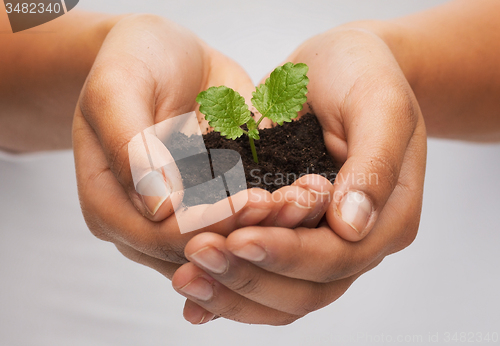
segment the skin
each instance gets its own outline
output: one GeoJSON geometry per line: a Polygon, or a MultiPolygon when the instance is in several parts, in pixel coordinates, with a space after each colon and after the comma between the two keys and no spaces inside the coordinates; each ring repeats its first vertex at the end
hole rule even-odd
{"type": "MultiPolygon", "coordinates": [[[[128,164],[127,143],[141,130],[164,120],[196,109],[195,97],[198,93],[213,85],[228,85],[248,98],[254,87],[246,73],[234,62],[211,48],[186,29],[157,16],[147,15],[132,15],[116,17],[72,11],[66,15],[43,26],[16,35],[2,35],[0,44],[10,48],[1,54],[2,93],[0,120],[1,148],[13,152],[28,152],[70,148],[73,143],[79,195],[83,214],[91,232],[101,239],[113,242],[124,255],[138,262],[150,265],[171,279],[174,269],[186,261],[184,253],[185,244],[198,233],[211,231],[226,236],[236,229],[250,225],[274,225],[286,227],[296,227],[303,221],[295,219],[297,214],[308,224],[316,223],[327,208],[327,204],[308,203],[306,208],[294,202],[300,197],[309,201],[309,191],[300,187],[287,187],[284,191],[289,199],[273,202],[269,193],[262,190],[248,190],[248,203],[236,214],[216,224],[185,235],[181,235],[173,211],[173,203],[166,201],[154,215],[148,212],[134,188],[128,164]],[[19,63],[19,57],[27,48],[38,54],[30,55],[19,63]],[[68,64],[61,68],[61,60],[68,64]],[[38,32],[51,33],[42,36],[38,32]]],[[[187,218],[198,218],[201,214],[212,215],[218,212],[217,206],[202,205],[183,212],[187,218]]],[[[6,31],[10,29],[6,15],[0,23],[6,31]]],[[[202,128],[206,127],[200,118],[202,128]]]]}
{"type": "MultiPolygon", "coordinates": [[[[75,114],[73,129],[73,138],[79,194],[83,212],[90,229],[97,237],[114,243],[125,256],[154,268],[171,278],[174,270],[187,261],[184,255],[184,247],[189,240],[201,232],[215,232],[224,237],[236,229],[250,225],[279,225],[292,228],[301,222],[289,217],[297,209],[306,220],[314,210],[314,202],[306,210],[294,203],[301,194],[309,194],[306,190],[298,187],[289,192],[289,201],[282,200],[274,202],[266,191],[254,189],[241,194],[248,194],[249,201],[242,210],[225,220],[195,232],[181,234],[173,211],[176,206],[168,199],[154,215],[146,209],[134,187],[129,166],[127,144],[140,131],[164,120],[196,109],[195,99],[198,93],[214,85],[227,85],[248,96],[253,87],[249,77],[236,63],[212,49],[187,30],[156,16],[141,15],[126,17],[116,24],[106,38],[99,52],[83,89],[75,114]]],[[[204,205],[190,208],[183,213],[194,220],[201,215],[212,215],[221,209],[217,206],[204,205]]],[[[201,128],[206,127],[200,117],[201,128]]]]}
{"type": "Polygon", "coordinates": [[[204,314],[206,321],[212,314],[242,322],[278,325],[287,324],[338,299],[359,276],[381,262],[385,256],[403,249],[412,242],[417,232],[421,207],[426,154],[426,136],[424,122],[416,99],[404,75],[384,41],[372,33],[355,29],[340,28],[313,38],[301,46],[288,60],[295,62],[304,62],[310,66],[308,103],[320,120],[329,153],[343,165],[335,183],[332,202],[326,213],[326,221],[317,228],[300,227],[296,229],[252,227],[236,230],[225,239],[219,235],[207,233],[198,235],[187,244],[185,252],[190,262],[177,270],[173,278],[173,287],[190,299],[185,308],[185,318],[196,324],[204,314]],[[364,233],[359,233],[341,219],[337,206],[347,191],[363,192],[373,204],[373,211],[364,233]],[[203,249],[212,247],[223,253],[229,264],[223,273],[215,273],[195,256],[203,249]],[[256,244],[265,249],[265,257],[249,264],[238,257],[238,250],[250,244],[256,244]],[[190,290],[204,282],[193,278],[202,277],[212,286],[213,293],[208,300],[196,299],[182,290],[189,283],[190,290]],[[380,179],[371,183],[358,181],[358,176],[367,176],[376,172],[380,179]],[[354,182],[349,176],[356,173],[354,182]]]}
{"type": "MultiPolygon", "coordinates": [[[[172,203],[165,202],[155,214],[148,213],[133,187],[129,170],[126,145],[135,134],[161,120],[196,109],[194,100],[198,92],[211,86],[224,84],[235,89],[248,98],[252,86],[249,78],[238,65],[209,47],[185,29],[158,17],[146,15],[115,17],[73,12],[42,27],[59,35],[20,36],[2,35],[0,44],[12,47],[0,56],[1,81],[0,146],[14,152],[67,148],[70,144],[69,137],[72,109],[76,106],[73,125],[73,138],[79,193],[83,212],[90,230],[101,239],[112,241],[125,256],[153,268],[172,280],[173,287],[188,298],[183,315],[191,323],[204,323],[218,316],[246,323],[287,324],[336,300],[361,275],[381,262],[384,257],[409,245],[416,235],[420,215],[426,151],[424,116],[429,134],[440,137],[484,141],[498,140],[500,79],[496,66],[500,53],[498,1],[479,0],[474,2],[459,1],[406,18],[383,22],[364,22],[348,24],[312,38],[299,47],[286,61],[306,62],[310,66],[308,103],[320,119],[329,153],[343,165],[340,177],[333,186],[317,177],[309,176],[280,192],[288,192],[289,199],[275,202],[262,190],[249,190],[249,202],[241,212],[219,223],[182,236],[172,215],[172,203]],[[340,218],[339,204],[348,191],[359,191],[371,202],[372,210],[366,227],[360,233],[340,218]],[[257,244],[265,249],[265,258],[248,262],[241,258],[241,249],[247,244],[257,244]],[[361,183],[346,178],[351,173],[382,176],[377,183],[361,183]],[[21,61],[15,58],[29,45],[38,54],[37,59],[21,61]],[[318,193],[326,197],[319,203],[300,205],[301,195],[314,202],[318,193]],[[70,64],[63,69],[56,68],[62,56],[72,57],[78,51],[78,59],[63,59],[70,64]],[[202,249],[211,251],[210,260],[201,260],[202,249]],[[52,113],[56,102],[61,112],[52,113]],[[198,299],[191,293],[201,294],[206,299],[198,299]],[[213,261],[221,253],[223,262],[213,261]],[[228,266],[220,272],[221,263],[228,266]]],[[[217,212],[212,206],[203,206],[188,212],[194,214],[217,212]]],[[[6,17],[0,23],[6,28],[6,17]]]]}
{"type": "Polygon", "coordinates": [[[326,213],[328,222],[314,229],[300,227],[296,229],[249,227],[237,230],[225,238],[210,233],[198,235],[187,244],[185,254],[191,262],[178,269],[173,278],[173,287],[188,298],[184,311],[185,318],[192,323],[205,323],[217,315],[241,322],[277,325],[287,324],[338,299],[355,279],[381,262],[385,256],[400,250],[411,243],[417,232],[420,212],[426,152],[424,118],[429,134],[436,137],[485,142],[499,141],[500,137],[500,73],[498,69],[500,58],[500,3],[495,0],[455,1],[443,6],[403,18],[381,22],[375,21],[352,23],[309,39],[286,60],[305,62],[310,66],[308,103],[319,118],[324,130],[325,140],[330,153],[344,164],[341,172],[378,172],[385,180],[380,184],[359,186],[336,180],[334,194],[353,188],[364,191],[374,203],[374,213],[367,231],[356,240],[348,226],[338,223],[335,200],[326,213]],[[214,247],[226,257],[227,267],[223,273],[215,273],[197,258],[201,250],[214,247]],[[247,263],[238,257],[238,250],[249,244],[258,244],[266,250],[266,258],[247,263]],[[212,292],[203,291],[203,300],[181,291],[187,284],[200,285],[201,280],[195,278],[201,278],[211,285],[212,292]]]}
{"type": "Polygon", "coordinates": [[[89,71],[104,39],[109,31],[121,17],[72,11],[56,20],[35,28],[16,34],[12,34],[7,14],[1,3],[0,8],[0,46],[4,47],[0,56],[0,125],[0,148],[15,153],[64,149],[71,148],[71,128],[76,103],[89,71]]]}

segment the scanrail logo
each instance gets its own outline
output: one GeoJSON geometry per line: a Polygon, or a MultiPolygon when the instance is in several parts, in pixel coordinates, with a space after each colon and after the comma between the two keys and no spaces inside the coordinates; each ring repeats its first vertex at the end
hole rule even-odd
{"type": "Polygon", "coordinates": [[[78,4],[79,0],[57,0],[18,1],[4,0],[5,8],[8,15],[13,33],[19,32],[25,30],[38,26],[53,20],[65,14],[74,8],[78,4]]]}

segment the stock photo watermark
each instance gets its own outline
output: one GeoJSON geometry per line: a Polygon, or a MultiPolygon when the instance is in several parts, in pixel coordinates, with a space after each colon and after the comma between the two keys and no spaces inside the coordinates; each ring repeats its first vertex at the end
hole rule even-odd
{"type": "Polygon", "coordinates": [[[323,191],[293,187],[282,189],[309,174],[309,184],[317,185],[321,180],[354,186],[379,185],[379,176],[375,173],[354,173],[318,172],[313,169],[308,169],[303,173],[273,174],[252,168],[247,178],[240,154],[234,150],[224,149],[207,149],[195,111],[171,118],[156,124],[142,131],[129,142],[128,147],[130,167],[135,188],[145,208],[150,215],[155,215],[162,206],[169,203],[174,211],[181,234],[191,232],[225,220],[238,212],[247,204],[249,193],[246,188],[261,187],[275,192],[264,194],[254,194],[253,202],[294,203],[303,208],[312,208],[317,205],[333,202],[338,203],[348,201],[353,205],[360,205],[368,197],[362,192],[355,193],[323,191]]]}
{"type": "Polygon", "coordinates": [[[446,332],[435,332],[407,334],[376,333],[372,334],[368,333],[334,334],[331,339],[332,344],[358,344],[362,345],[383,344],[468,344],[472,343],[479,344],[500,344],[499,332],[492,332],[454,331],[452,332],[448,331],[446,332]]]}
{"type": "Polygon", "coordinates": [[[262,174],[260,169],[253,169],[250,171],[251,181],[249,181],[249,185],[254,186],[258,186],[262,184],[267,185],[285,186],[291,184],[305,175],[316,174],[328,180],[333,184],[335,180],[342,182],[349,182],[358,185],[379,185],[379,177],[377,173],[371,173],[367,174],[363,173],[354,173],[340,174],[336,172],[331,172],[327,173],[323,172],[317,172],[313,169],[308,169],[304,172],[299,174],[293,173],[275,173],[277,174],[268,173],[262,174]]]}
{"type": "MultiPolygon", "coordinates": [[[[248,182],[248,187],[271,186],[284,187],[292,184],[299,179],[307,175],[316,174],[315,178],[321,177],[327,180],[333,185],[335,181],[338,183],[347,183],[358,186],[375,185],[379,185],[379,175],[376,173],[354,173],[350,172],[343,174],[336,172],[317,172],[313,169],[308,169],[300,174],[294,173],[275,173],[277,174],[268,173],[262,174],[261,169],[252,169],[250,172],[250,179],[248,182]]],[[[332,201],[339,202],[346,196],[345,192],[337,191],[331,197],[329,193],[318,193],[310,195],[304,190],[299,193],[298,197],[289,191],[283,193],[278,190],[273,193],[270,197],[266,195],[265,197],[276,203],[282,201],[289,202],[296,200],[303,205],[310,206],[318,202],[332,201]]],[[[360,203],[367,197],[363,194],[362,193],[348,195],[347,198],[354,199],[355,202],[360,203]]]]}
{"type": "Polygon", "coordinates": [[[5,10],[6,10],[13,33],[20,32],[43,24],[62,16],[72,10],[78,4],[79,0],[58,0],[18,1],[4,0],[5,10]]]}

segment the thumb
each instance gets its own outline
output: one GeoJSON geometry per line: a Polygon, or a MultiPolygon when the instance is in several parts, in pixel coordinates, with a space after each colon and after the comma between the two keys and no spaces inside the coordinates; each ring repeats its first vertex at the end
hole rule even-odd
{"type": "MultiPolygon", "coordinates": [[[[179,122],[177,119],[168,119],[142,131],[133,137],[128,144],[128,158],[134,187],[138,198],[133,199],[136,203],[138,208],[144,207],[147,216],[157,221],[161,220],[169,216],[176,207],[180,204],[182,197],[182,179],[174,158],[165,145],[172,136],[174,132],[180,129],[179,122]],[[142,203],[139,203],[139,198],[142,203]]],[[[192,111],[192,117],[198,126],[196,115],[192,111]]],[[[189,113],[181,118],[189,117],[189,113]]],[[[136,197],[136,195],[132,193],[132,197],[136,197]]]]}
{"type": "Polygon", "coordinates": [[[344,128],[347,144],[347,158],[336,178],[334,185],[334,198],[327,212],[327,220],[331,228],[341,237],[350,241],[358,241],[364,238],[374,226],[383,208],[397,185],[402,164],[406,154],[408,145],[416,127],[420,112],[418,105],[410,89],[394,89],[380,88],[376,90],[371,90],[360,95],[354,92],[349,96],[343,114],[344,128]]]}
{"type": "Polygon", "coordinates": [[[237,91],[245,100],[252,111],[252,102],[251,104],[252,92],[256,89],[250,77],[242,67],[235,61],[216,50],[210,47],[206,46],[206,48],[209,52],[211,57],[210,76],[207,87],[224,85],[237,91]]]}
{"type": "Polygon", "coordinates": [[[94,69],[90,74],[81,96],[79,107],[76,114],[84,118],[97,136],[107,160],[110,169],[128,194],[130,199],[141,214],[154,221],[160,221],[170,216],[181,201],[182,182],[180,174],[170,153],[157,136],[154,115],[155,110],[151,106],[151,100],[154,94],[154,83],[145,80],[139,83],[121,70],[107,66],[102,69],[94,69]]]}

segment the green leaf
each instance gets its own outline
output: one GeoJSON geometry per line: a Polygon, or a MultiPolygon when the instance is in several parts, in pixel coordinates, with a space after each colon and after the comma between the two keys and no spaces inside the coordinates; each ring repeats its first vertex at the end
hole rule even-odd
{"type": "Polygon", "coordinates": [[[248,136],[253,139],[258,140],[260,139],[258,128],[258,126],[256,122],[252,117],[247,123],[248,132],[248,136]]]}
{"type": "Polygon", "coordinates": [[[243,97],[237,92],[230,88],[223,86],[218,87],[212,87],[205,91],[201,91],[195,100],[200,104],[200,112],[204,114],[206,119],[211,127],[222,135],[229,139],[235,139],[243,135],[244,131],[240,127],[251,119],[253,120],[243,97]]]}
{"type": "Polygon", "coordinates": [[[259,129],[258,128],[258,126],[256,122],[253,118],[250,118],[248,122],[247,121],[247,126],[249,130],[259,129]]]}
{"type": "Polygon", "coordinates": [[[258,129],[252,129],[254,130],[250,130],[248,131],[248,135],[251,139],[252,138],[256,140],[259,140],[260,138],[260,137],[258,129]]]}
{"type": "Polygon", "coordinates": [[[285,122],[289,122],[293,119],[297,117],[298,113],[302,108],[307,99],[306,94],[309,80],[306,75],[308,71],[308,66],[302,63],[294,64],[290,62],[282,66],[276,68],[265,82],[265,84],[261,84],[253,94],[252,103],[259,112],[264,116],[281,125],[285,122]]]}

